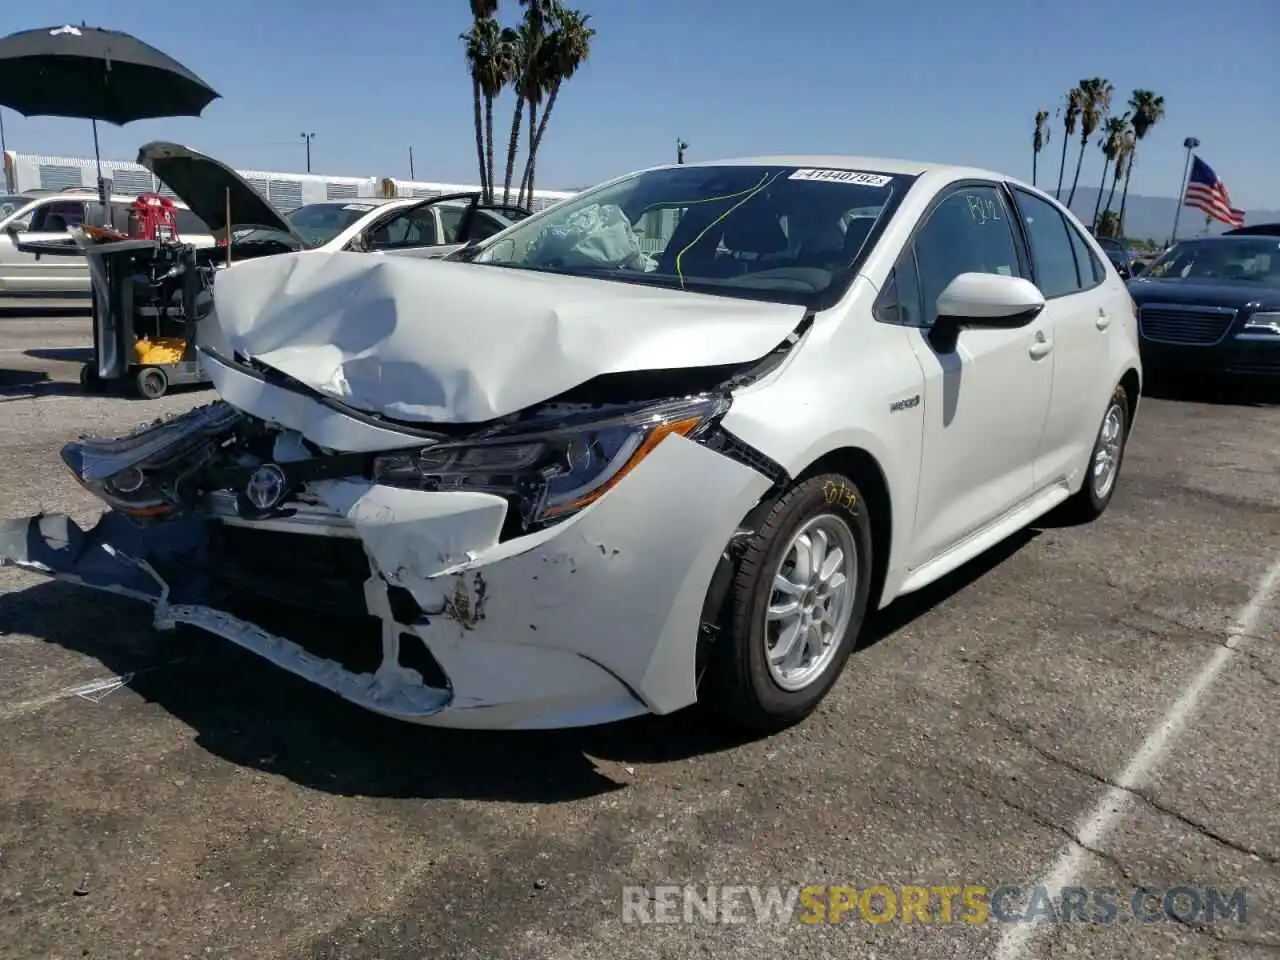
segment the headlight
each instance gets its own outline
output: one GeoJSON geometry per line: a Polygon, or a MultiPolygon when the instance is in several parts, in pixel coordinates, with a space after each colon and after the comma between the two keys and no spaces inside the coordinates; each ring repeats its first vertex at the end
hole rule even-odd
{"type": "Polygon", "coordinates": [[[701,397],[651,405],[622,414],[560,423],[553,427],[514,428],[474,441],[437,444],[424,449],[385,455],[376,459],[372,476],[376,483],[427,490],[487,492],[507,497],[517,505],[526,528],[565,518],[594,502],[631,472],[667,435],[676,434],[693,440],[705,434],[730,406],[727,397],[701,397]]]}
{"type": "Polygon", "coordinates": [[[1259,312],[1252,315],[1244,325],[1242,333],[1258,335],[1268,335],[1280,338],[1280,312],[1259,312]]]}
{"type": "Polygon", "coordinates": [[[80,483],[116,510],[134,517],[158,517],[173,513],[180,505],[171,481],[182,481],[189,470],[186,461],[191,460],[191,466],[198,466],[243,416],[222,400],[166,420],[157,421],[123,437],[112,439],[87,437],[64,446],[60,456],[80,483]]]}

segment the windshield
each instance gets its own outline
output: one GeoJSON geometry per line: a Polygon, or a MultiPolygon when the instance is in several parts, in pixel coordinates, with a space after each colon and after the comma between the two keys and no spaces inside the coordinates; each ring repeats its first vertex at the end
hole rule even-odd
{"type": "Polygon", "coordinates": [[[375,208],[377,204],[352,202],[343,204],[335,203],[316,203],[302,206],[285,215],[288,221],[311,248],[327,243],[375,208]]]}
{"type": "Polygon", "coordinates": [[[588,191],[515,225],[464,257],[476,263],[685,289],[699,292],[810,305],[830,295],[838,296],[852,280],[853,269],[874,227],[885,219],[915,178],[868,171],[801,168],[790,166],[724,165],[673,167],[639,173],[588,191]]]}
{"type": "Polygon", "coordinates": [[[1256,239],[1222,238],[1209,238],[1181,242],[1165,253],[1143,273],[1143,278],[1174,279],[1225,279],[1249,281],[1280,285],[1280,241],[1260,237],[1256,239]]]}

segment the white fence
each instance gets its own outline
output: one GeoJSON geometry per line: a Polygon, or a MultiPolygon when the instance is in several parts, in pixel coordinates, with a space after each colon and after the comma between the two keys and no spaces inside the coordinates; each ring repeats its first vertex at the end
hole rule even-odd
{"type": "MultiPolygon", "coordinates": [[[[280,210],[287,212],[305,204],[326,200],[384,196],[420,196],[427,199],[447,193],[478,191],[477,185],[402,180],[394,178],[334,176],[247,170],[237,170],[238,174],[280,210]]],[[[97,189],[97,163],[92,159],[60,157],[4,151],[4,170],[7,192],[20,194],[30,191],[57,191],[72,188],[97,189]]],[[[140,164],[121,161],[102,160],[103,177],[110,181],[110,190],[116,194],[129,195],[152,192],[173,196],[172,191],[140,164]]],[[[536,190],[531,205],[535,212],[570,196],[573,192],[536,190]]]]}

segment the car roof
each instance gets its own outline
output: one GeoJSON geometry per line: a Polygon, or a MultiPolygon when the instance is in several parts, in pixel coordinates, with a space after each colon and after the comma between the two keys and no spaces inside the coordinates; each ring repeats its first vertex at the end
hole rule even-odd
{"type": "Polygon", "coordinates": [[[920,176],[927,173],[944,173],[959,178],[969,177],[1020,182],[1006,174],[981,168],[951,164],[904,159],[854,155],[822,155],[797,154],[748,157],[696,162],[685,166],[696,166],[750,165],[757,166],[793,166],[800,167],[862,170],[909,176],[920,176]]]}
{"type": "Polygon", "coordinates": [[[348,198],[328,198],[307,203],[302,206],[321,206],[325,205],[336,206],[356,205],[379,206],[399,201],[418,200],[428,198],[389,197],[350,197],[348,198]]]}
{"type": "MultiPolygon", "coordinates": [[[[407,204],[424,203],[439,198],[423,197],[357,197],[353,198],[328,198],[304,204],[304,206],[321,206],[325,205],[336,206],[361,205],[371,207],[394,204],[407,204]]],[[[463,203],[462,198],[455,198],[444,203],[463,203]]],[[[481,193],[477,189],[476,194],[481,193]]]]}
{"type": "MultiPolygon", "coordinates": [[[[95,201],[99,198],[96,191],[87,190],[80,191],[63,191],[32,196],[29,198],[33,202],[66,201],[76,202],[95,201]]],[[[131,204],[137,199],[137,195],[122,195],[112,194],[109,198],[110,203],[131,204]]],[[[168,198],[177,208],[188,209],[187,204],[174,198],[168,198]]]]}

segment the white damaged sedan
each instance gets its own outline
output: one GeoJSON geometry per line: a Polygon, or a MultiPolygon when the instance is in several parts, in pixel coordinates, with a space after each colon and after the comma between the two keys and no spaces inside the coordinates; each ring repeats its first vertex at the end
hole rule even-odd
{"type": "Polygon", "coordinates": [[[88,532],[61,515],[0,524],[0,560],[154,605],[157,628],[188,624],[220,636],[363,707],[408,721],[457,727],[540,728],[583,725],[679,709],[702,699],[748,728],[774,730],[809,715],[840,676],[869,611],[927,585],[1056,507],[1091,520],[1111,499],[1140,394],[1141,373],[1132,300],[1108,259],[1069,211],[1032,187],[983,170],[868,158],[784,157],[656,168],[602,184],[440,262],[311,251],[243,262],[218,275],[202,359],[221,399],[120,439],[85,438],[63,449],[65,463],[109,508],[88,532]]]}

